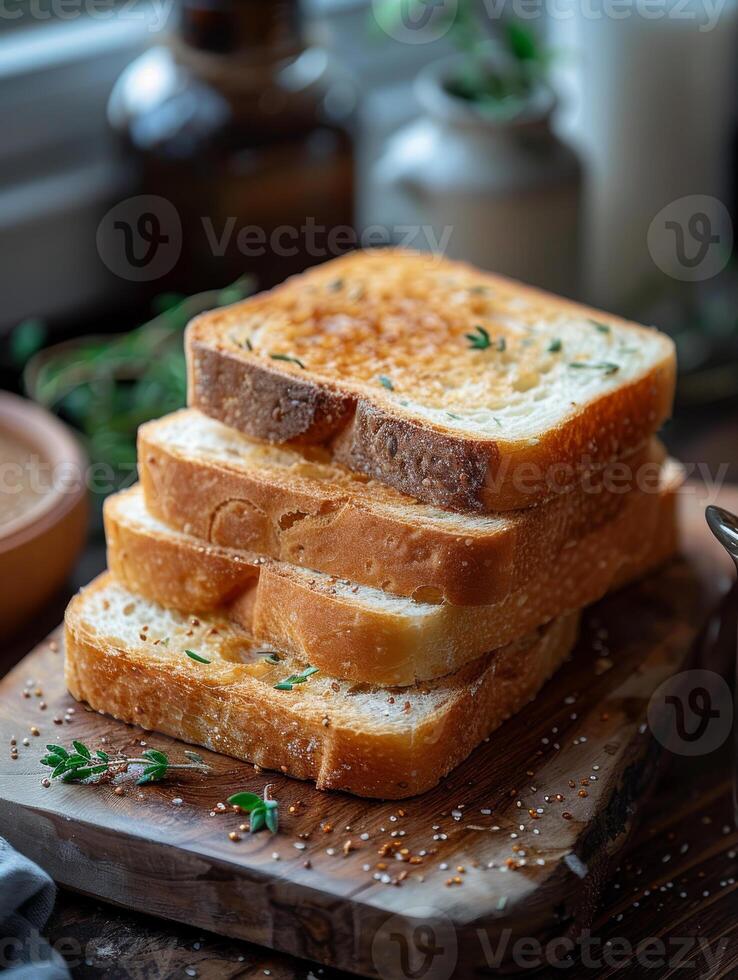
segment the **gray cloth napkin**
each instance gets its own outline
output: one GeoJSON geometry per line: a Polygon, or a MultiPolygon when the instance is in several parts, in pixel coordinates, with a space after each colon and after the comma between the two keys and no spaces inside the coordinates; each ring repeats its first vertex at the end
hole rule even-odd
{"type": "Polygon", "coordinates": [[[5,980],[69,980],[69,973],[62,957],[45,942],[40,933],[45,926],[53,908],[55,897],[55,886],[47,874],[27,859],[13,850],[4,839],[0,837],[0,976],[5,980]]]}

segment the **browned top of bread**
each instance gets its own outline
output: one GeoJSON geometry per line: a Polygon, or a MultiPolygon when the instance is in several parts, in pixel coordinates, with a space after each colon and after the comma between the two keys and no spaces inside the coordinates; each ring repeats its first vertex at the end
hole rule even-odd
{"type": "Polygon", "coordinates": [[[338,449],[345,463],[432,503],[464,509],[486,509],[524,506],[542,498],[541,488],[514,493],[494,483],[502,464],[573,461],[586,452],[599,461],[638,447],[670,412],[674,380],[674,347],[664,334],[458,263],[425,254],[388,250],[351,253],[290,280],[277,289],[196,319],[187,329],[191,403],[227,423],[268,441],[327,442],[339,436],[338,449]]]}

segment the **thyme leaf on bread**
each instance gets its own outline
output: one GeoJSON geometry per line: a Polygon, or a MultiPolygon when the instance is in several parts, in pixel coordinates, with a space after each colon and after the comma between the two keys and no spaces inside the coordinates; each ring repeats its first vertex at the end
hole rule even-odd
{"type": "Polygon", "coordinates": [[[378,379],[382,386],[389,390],[394,390],[394,385],[391,379],[384,375],[379,375],[378,379]]]}
{"type": "Polygon", "coordinates": [[[479,324],[474,328],[474,332],[465,334],[466,339],[469,341],[469,348],[473,350],[484,350],[490,348],[491,344],[491,339],[487,330],[479,324]]]}
{"type": "Polygon", "coordinates": [[[271,797],[272,783],[264,787],[263,798],[251,792],[243,792],[232,795],[227,801],[230,805],[238,807],[243,811],[250,814],[250,833],[258,832],[265,827],[273,834],[278,831],[278,801],[271,797]]]}
{"type": "Polygon", "coordinates": [[[606,334],[610,334],[611,330],[610,326],[600,321],[590,318],[589,317],[589,322],[600,332],[606,334]]]}
{"type": "Polygon", "coordinates": [[[304,370],[306,365],[298,358],[290,355],[275,353],[270,353],[270,358],[274,360],[282,361],[295,364],[304,370]]]}
{"type": "MultiPolygon", "coordinates": [[[[479,324],[474,329],[475,332],[464,335],[469,342],[469,349],[476,350],[484,350],[492,348],[493,342],[488,331],[479,324]]],[[[500,337],[494,344],[496,350],[503,353],[506,349],[506,338],[500,337]]]]}
{"type": "Polygon", "coordinates": [[[553,338],[550,342],[547,348],[547,352],[552,353],[559,353],[562,349],[562,341],[558,338],[553,338]]]}
{"type": "Polygon", "coordinates": [[[275,689],[280,690],[291,691],[295,685],[304,684],[308,678],[318,672],[319,668],[309,665],[302,671],[292,675],[274,685],[275,689]]]}
{"type": "Polygon", "coordinates": [[[165,753],[155,749],[147,749],[140,758],[121,756],[112,757],[103,750],[93,751],[82,742],[75,740],[70,750],[59,744],[50,744],[46,746],[48,754],[40,760],[41,764],[52,769],[51,779],[61,778],[63,782],[75,782],[116,769],[126,769],[132,765],[143,765],[145,769],[136,784],[141,785],[162,780],[172,770],[180,771],[189,770],[208,772],[210,768],[199,754],[191,751],[185,752],[185,757],[189,759],[189,763],[173,764],[165,753]]]}
{"type": "Polygon", "coordinates": [[[607,375],[611,375],[619,371],[621,365],[611,362],[571,362],[568,367],[575,369],[589,369],[602,371],[607,375]]]}
{"type": "Polygon", "coordinates": [[[194,651],[187,649],[184,651],[187,657],[196,662],[203,664],[209,664],[212,662],[198,654],[194,651]]]}

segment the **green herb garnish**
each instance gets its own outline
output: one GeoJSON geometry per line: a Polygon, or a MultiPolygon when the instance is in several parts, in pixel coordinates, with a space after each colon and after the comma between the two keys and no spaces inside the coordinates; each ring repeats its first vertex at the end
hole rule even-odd
{"type": "Polygon", "coordinates": [[[594,362],[590,363],[586,362],[571,362],[568,366],[574,369],[586,369],[601,370],[607,375],[611,375],[619,371],[620,365],[610,362],[594,362]]]}
{"type": "Polygon", "coordinates": [[[339,291],[343,288],[344,280],[339,278],[333,281],[330,285],[330,289],[335,292],[339,291]]]}
{"type": "Polygon", "coordinates": [[[506,338],[502,337],[498,339],[496,347],[499,352],[504,352],[506,349],[506,338]]]}
{"type": "Polygon", "coordinates": [[[552,339],[548,346],[547,351],[550,353],[559,353],[562,349],[562,341],[557,338],[552,339]]]}
{"type": "Polygon", "coordinates": [[[266,827],[273,835],[278,829],[278,801],[271,798],[271,783],[264,788],[263,798],[254,793],[246,792],[238,793],[228,798],[228,803],[250,814],[250,832],[255,833],[266,827]]]}
{"type": "MultiPolygon", "coordinates": [[[[244,298],[251,290],[253,284],[244,278],[230,287],[186,298],[169,294],[160,296],[156,304],[158,315],[146,324],[124,334],[84,337],[42,350],[28,361],[24,373],[25,389],[31,397],[75,427],[82,437],[92,466],[104,465],[106,492],[128,486],[136,467],[136,436],[139,425],[185,406],[186,400],[186,369],[183,348],[183,333],[186,323],[199,313],[244,298]]],[[[38,338],[29,336],[24,352],[28,354],[38,338]]],[[[93,493],[103,498],[102,485],[98,479],[93,493]]]]}
{"type": "Polygon", "coordinates": [[[271,359],[295,364],[299,366],[300,368],[305,369],[304,363],[298,358],[293,356],[282,354],[277,354],[273,353],[269,355],[271,359]]]}
{"type": "Polygon", "coordinates": [[[209,664],[212,662],[210,660],[203,657],[195,652],[191,650],[184,650],[185,654],[191,659],[199,663],[205,664],[209,664]]]}
{"type": "Polygon", "coordinates": [[[601,333],[607,334],[611,332],[610,326],[600,321],[594,320],[596,319],[589,318],[589,322],[601,333]]]}
{"type": "Polygon", "coordinates": [[[184,753],[189,763],[172,764],[165,753],[155,749],[148,749],[138,758],[119,756],[112,757],[101,749],[93,752],[81,741],[73,741],[71,751],[58,744],[50,744],[46,746],[48,754],[40,760],[41,764],[53,769],[51,778],[61,778],[63,782],[81,781],[91,776],[136,764],[145,766],[143,773],[137,781],[138,786],[161,780],[172,770],[192,770],[207,772],[210,768],[198,753],[189,751],[184,753]]]}
{"type": "Polygon", "coordinates": [[[282,681],[274,685],[274,689],[289,691],[293,690],[294,685],[304,684],[308,678],[318,672],[319,668],[308,665],[301,673],[294,674],[282,681]]]}
{"type": "Polygon", "coordinates": [[[250,339],[251,338],[246,338],[244,342],[244,346],[251,352],[254,350],[253,345],[250,339]]]}
{"type": "Polygon", "coordinates": [[[477,350],[483,350],[488,349],[491,345],[490,335],[486,329],[480,325],[475,326],[475,332],[471,333],[465,334],[466,339],[468,340],[470,349],[477,350]]]}
{"type": "Polygon", "coordinates": [[[379,375],[378,379],[382,386],[389,390],[394,390],[394,386],[393,383],[389,377],[383,375],[379,375]]]}

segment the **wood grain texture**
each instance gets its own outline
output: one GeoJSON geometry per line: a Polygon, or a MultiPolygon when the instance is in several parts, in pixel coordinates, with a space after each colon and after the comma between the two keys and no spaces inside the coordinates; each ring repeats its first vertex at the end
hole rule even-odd
{"type": "MultiPolygon", "coordinates": [[[[492,945],[506,928],[515,936],[550,937],[578,932],[592,922],[608,863],[625,842],[635,805],[651,784],[657,746],[644,726],[647,700],[662,680],[687,662],[691,641],[719,587],[720,551],[703,529],[700,504],[687,495],[683,497],[688,561],[675,563],[659,575],[598,605],[589,613],[578,652],[523,715],[509,722],[436,790],[400,805],[367,802],[338,794],[322,794],[296,781],[259,774],[241,763],[212,755],[213,774],[139,789],[127,781],[122,797],[109,786],[41,786],[38,759],[46,742],[76,738],[118,749],[138,748],[141,739],[177,756],[183,749],[169,740],[76,708],[70,722],[54,723],[71,704],[61,684],[61,653],[44,644],[11,673],[0,689],[0,746],[40,728],[16,761],[0,758],[0,833],[46,868],[63,884],[89,895],[368,976],[393,976],[385,954],[395,934],[410,940],[432,914],[437,934],[456,945],[455,976],[469,976],[485,963],[477,931],[481,926],[492,945]],[[262,834],[233,843],[227,836],[239,824],[239,816],[216,808],[235,789],[258,790],[271,780],[283,814],[283,828],[275,838],[262,834]],[[390,856],[393,844],[422,860],[415,864],[390,856]],[[587,797],[577,796],[584,779],[587,797]]],[[[735,495],[722,502],[735,508],[735,495]]]]}
{"type": "MultiPolygon", "coordinates": [[[[622,855],[615,855],[591,930],[601,952],[608,943],[627,942],[633,952],[619,968],[579,961],[559,974],[571,980],[628,976],[628,980],[664,980],[673,976],[686,980],[727,980],[738,975],[738,938],[735,918],[738,898],[738,832],[732,822],[731,755],[722,750],[700,759],[677,759],[663,771],[652,797],[644,808],[638,829],[622,855]],[[661,940],[669,952],[663,968],[638,963],[637,949],[647,941],[661,940]],[[686,957],[676,960],[687,942],[686,957]]],[[[349,980],[349,974],[183,925],[166,924],[145,915],[120,910],[66,891],[61,895],[48,929],[49,940],[65,955],[76,980],[153,980],[196,974],[198,980],[244,980],[267,976],[275,980],[349,980]]],[[[468,975],[455,972],[459,980],[467,980],[468,975]]]]}

